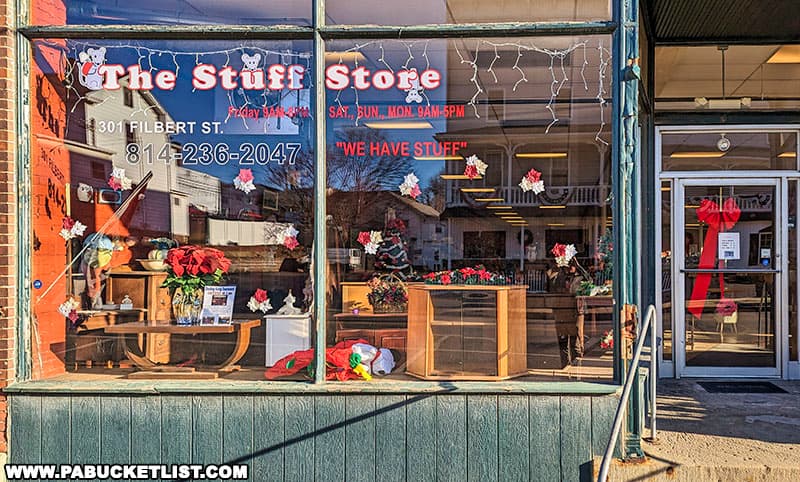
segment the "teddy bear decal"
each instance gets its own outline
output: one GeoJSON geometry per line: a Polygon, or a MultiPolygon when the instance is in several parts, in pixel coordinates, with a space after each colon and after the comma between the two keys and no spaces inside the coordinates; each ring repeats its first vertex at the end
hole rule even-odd
{"type": "MultiPolygon", "coordinates": [[[[421,94],[424,90],[420,85],[419,74],[409,80],[411,87],[405,90],[407,95],[404,102],[409,103],[415,102],[419,104],[423,101],[421,94]]],[[[417,72],[415,68],[412,68],[410,71],[417,72]]]]}
{"type": "Polygon", "coordinates": [[[81,85],[91,90],[102,90],[103,86],[103,77],[100,71],[100,67],[105,64],[106,47],[100,47],[98,48],[89,48],[85,51],[79,53],[79,81],[81,85]]]}
{"type": "Polygon", "coordinates": [[[243,64],[243,71],[260,71],[259,65],[261,58],[261,54],[256,52],[253,56],[243,53],[241,57],[243,64]]]}

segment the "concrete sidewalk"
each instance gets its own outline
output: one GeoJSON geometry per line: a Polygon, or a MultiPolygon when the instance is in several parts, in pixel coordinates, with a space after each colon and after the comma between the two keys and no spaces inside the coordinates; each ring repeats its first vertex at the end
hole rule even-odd
{"type": "MultiPolygon", "coordinates": [[[[659,410],[657,423],[658,439],[656,444],[642,442],[649,461],[640,465],[615,464],[609,478],[613,481],[656,481],[660,480],[696,482],[715,481],[800,481],[800,382],[772,382],[790,393],[782,394],[746,394],[708,393],[694,380],[663,380],[659,382],[659,410]]],[[[649,429],[644,434],[649,437],[649,429]]]]}

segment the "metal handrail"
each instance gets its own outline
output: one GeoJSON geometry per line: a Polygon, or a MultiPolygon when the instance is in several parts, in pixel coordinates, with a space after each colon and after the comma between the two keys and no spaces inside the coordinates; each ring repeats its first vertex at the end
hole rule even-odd
{"type": "Polygon", "coordinates": [[[656,439],[656,366],[657,362],[655,350],[657,346],[656,340],[656,325],[654,320],[657,315],[655,305],[650,305],[647,310],[646,316],[640,332],[626,378],[621,398],[615,414],[612,430],[601,464],[597,482],[606,482],[613,454],[621,429],[624,416],[634,381],[638,375],[638,368],[648,328],[650,329],[650,372],[649,376],[650,394],[650,423],[652,441],[656,439]]]}

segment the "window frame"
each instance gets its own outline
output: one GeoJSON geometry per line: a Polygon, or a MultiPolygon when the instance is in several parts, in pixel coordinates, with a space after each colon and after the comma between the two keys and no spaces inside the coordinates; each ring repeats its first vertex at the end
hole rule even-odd
{"type": "MultiPolygon", "coordinates": [[[[77,25],[55,26],[29,24],[29,5],[33,0],[17,0],[16,36],[17,72],[17,132],[28,132],[30,103],[28,92],[32,41],[41,38],[139,40],[281,40],[304,39],[313,41],[314,79],[325,78],[325,41],[339,39],[440,39],[464,37],[538,37],[592,35],[610,35],[612,39],[612,81],[609,91],[613,107],[612,123],[615,134],[619,132],[621,121],[619,102],[620,64],[624,29],[620,28],[619,13],[622,0],[612,0],[613,19],[605,21],[476,23],[472,24],[426,24],[407,26],[325,25],[325,0],[305,0],[312,2],[312,26],[282,25],[245,26],[241,25],[207,25],[201,30],[192,25],[77,25]]],[[[290,393],[367,391],[377,393],[413,393],[439,391],[470,393],[602,394],[617,392],[622,380],[622,365],[619,351],[615,346],[613,383],[544,381],[453,382],[444,387],[438,382],[410,381],[384,381],[374,384],[326,383],[323,357],[315,357],[315,379],[311,382],[237,382],[233,384],[202,383],[190,388],[179,382],[132,382],[121,380],[97,383],[32,380],[31,334],[32,294],[30,274],[32,253],[31,218],[30,193],[30,140],[25,136],[19,136],[17,155],[17,180],[21,191],[18,204],[18,255],[17,338],[16,381],[7,391],[43,390],[57,392],[93,391],[224,392],[279,392],[290,393]]],[[[315,157],[313,198],[314,202],[314,229],[313,262],[315,266],[324,266],[327,261],[325,218],[326,214],[326,165],[319,153],[326,153],[326,101],[318,80],[314,86],[315,157]]],[[[324,353],[326,346],[326,292],[317,288],[314,292],[313,311],[316,353],[324,353]]],[[[620,163],[619,134],[612,137],[612,166],[620,163]]],[[[316,269],[312,281],[315,286],[326,286],[326,271],[316,269]]],[[[615,336],[619,335],[618,313],[615,313],[615,336]]],[[[620,307],[619,290],[615,290],[615,301],[620,307]]],[[[612,181],[615,194],[619,187],[612,181]]]]}

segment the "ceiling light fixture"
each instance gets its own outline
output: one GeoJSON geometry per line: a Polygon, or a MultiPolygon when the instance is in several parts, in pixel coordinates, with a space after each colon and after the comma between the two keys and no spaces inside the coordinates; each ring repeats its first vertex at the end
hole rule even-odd
{"type": "Polygon", "coordinates": [[[568,153],[562,152],[531,152],[529,153],[517,153],[515,157],[522,158],[538,159],[561,158],[566,158],[568,153]]]}
{"type": "Polygon", "coordinates": [[[800,63],[800,45],[783,45],[776,50],[765,63],[772,64],[795,64],[800,63]]]}
{"type": "MultiPolygon", "coordinates": [[[[471,178],[467,176],[462,174],[442,174],[439,178],[446,180],[468,180],[471,178]]],[[[473,178],[474,179],[482,179],[482,176],[478,176],[473,178]]]]}
{"type": "Polygon", "coordinates": [[[381,122],[368,122],[364,124],[366,127],[374,129],[428,129],[433,127],[429,122],[425,121],[383,121],[381,122]]]}
{"type": "Polygon", "coordinates": [[[669,157],[675,159],[707,158],[719,158],[724,156],[726,152],[710,151],[688,151],[684,152],[676,152],[672,153],[669,157]]]}
{"type": "Polygon", "coordinates": [[[493,188],[479,188],[463,187],[459,190],[466,193],[492,193],[496,190],[493,188]]]}
{"type": "Polygon", "coordinates": [[[415,156],[414,159],[420,161],[431,161],[464,160],[463,156],[453,155],[449,155],[445,156],[415,156]]]}

